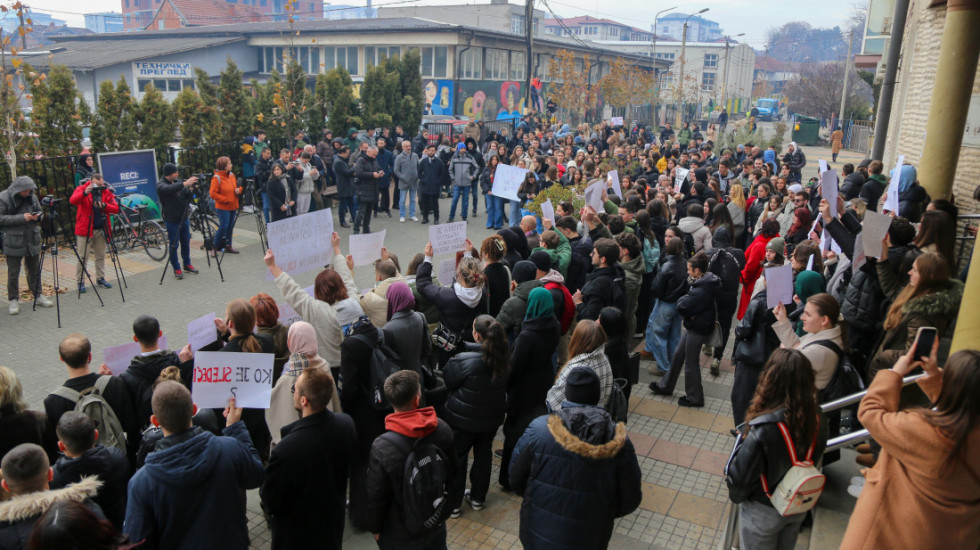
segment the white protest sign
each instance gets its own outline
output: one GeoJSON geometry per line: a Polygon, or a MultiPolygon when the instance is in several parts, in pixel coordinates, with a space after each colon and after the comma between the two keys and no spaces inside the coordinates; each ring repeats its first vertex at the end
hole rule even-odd
{"type": "Polygon", "coordinates": [[[495,169],[491,194],[495,196],[515,201],[519,201],[518,192],[528,170],[514,166],[499,164],[495,169]]]}
{"type": "Polygon", "coordinates": [[[867,210],[862,223],[862,247],[866,256],[877,258],[881,258],[882,252],[882,241],[888,232],[892,220],[891,216],[867,210]]]}
{"type": "Polygon", "coordinates": [[[192,350],[196,351],[203,347],[216,341],[218,337],[217,329],[215,325],[216,313],[210,313],[188,323],[188,342],[191,346],[192,350]]]}
{"type": "MultiPolygon", "coordinates": [[[[900,203],[899,192],[901,169],[904,162],[904,155],[900,155],[894,169],[892,170],[890,183],[887,189],[885,202],[882,207],[882,212],[893,212],[898,213],[900,203]]],[[[869,210],[874,207],[878,205],[869,205],[869,210]]]]}
{"type": "Polygon", "coordinates": [[[386,230],[367,234],[353,234],[349,236],[349,250],[355,266],[369,265],[381,258],[381,250],[384,245],[386,230]]]}
{"type": "MultiPolygon", "coordinates": [[[[284,272],[294,275],[316,269],[321,269],[330,263],[333,255],[331,236],[334,229],[331,209],[326,209],[270,223],[267,227],[267,232],[269,247],[275,254],[277,264],[284,272]]],[[[266,280],[273,281],[272,273],[267,273],[266,280]]]]}
{"type": "MultiPolygon", "coordinates": [[[[125,371],[131,363],[131,360],[142,352],[139,343],[135,342],[131,342],[124,344],[105,348],[102,350],[103,356],[103,361],[110,370],[113,375],[118,375],[125,371]]],[[[161,336],[158,341],[158,348],[162,350],[167,348],[167,336],[161,336]]]]}
{"type": "Polygon", "coordinates": [[[863,245],[863,231],[856,235],[854,245],[852,262],[851,264],[852,274],[857,272],[866,262],[866,256],[863,245]]]}
{"type": "Polygon", "coordinates": [[[792,267],[789,263],[785,265],[765,269],[765,281],[767,292],[767,306],[770,308],[776,307],[779,303],[786,305],[792,303],[793,293],[793,278],[792,267]]]}
{"type": "Polygon", "coordinates": [[[810,254],[806,268],[807,271],[812,271],[815,257],[815,254],[810,254]]]}
{"type": "Polygon", "coordinates": [[[555,222],[555,213],[551,199],[548,199],[541,204],[542,214],[542,219],[549,219],[555,222]]]}
{"type": "Polygon", "coordinates": [[[825,159],[819,159],[818,162],[819,167],[819,171],[821,174],[829,170],[829,167],[825,159]]]}
{"type": "Polygon", "coordinates": [[[438,268],[438,272],[437,277],[440,283],[444,286],[450,286],[455,282],[456,258],[448,258],[440,261],[438,268]]]}
{"type": "Polygon", "coordinates": [[[604,211],[604,206],[601,196],[602,190],[605,190],[605,181],[599,180],[585,188],[584,196],[586,205],[594,208],[598,214],[604,211]]]}
{"type": "Polygon", "coordinates": [[[607,173],[607,179],[612,185],[612,189],[620,199],[623,199],[622,187],[619,179],[618,170],[613,170],[607,173]]]}
{"type": "Polygon", "coordinates": [[[683,183],[689,174],[689,170],[681,167],[676,167],[675,172],[674,193],[680,193],[682,188],[683,183]]]}
{"type": "Polygon", "coordinates": [[[221,409],[227,406],[229,398],[235,397],[237,407],[264,409],[269,408],[271,398],[274,355],[261,353],[200,352],[195,354],[192,391],[193,402],[200,408],[212,408],[221,409]]]}
{"type": "Polygon", "coordinates": [[[813,225],[812,225],[810,233],[815,233],[817,230],[819,225],[822,218],[818,216],[814,221],[813,225]]]}
{"type": "Polygon", "coordinates": [[[828,201],[831,216],[836,217],[838,213],[838,177],[835,170],[828,170],[821,173],[820,180],[822,198],[828,201]]]}
{"type": "Polygon", "coordinates": [[[462,221],[460,222],[448,223],[437,225],[433,225],[429,227],[429,240],[433,246],[433,255],[439,255],[453,253],[464,249],[466,237],[466,222],[462,221]]]}
{"type": "MultiPolygon", "coordinates": [[[[279,314],[277,321],[285,326],[289,326],[295,322],[302,320],[301,316],[295,310],[291,305],[284,301],[277,303],[279,314]]],[[[315,297],[314,285],[304,288],[305,292],[312,297],[315,297]]]]}
{"type": "Polygon", "coordinates": [[[624,123],[624,117],[611,117],[611,125],[616,126],[622,126],[624,123]]]}
{"type": "Polygon", "coordinates": [[[826,228],[824,228],[821,235],[821,250],[832,250],[836,254],[840,254],[842,250],[838,244],[830,235],[826,228]]]}

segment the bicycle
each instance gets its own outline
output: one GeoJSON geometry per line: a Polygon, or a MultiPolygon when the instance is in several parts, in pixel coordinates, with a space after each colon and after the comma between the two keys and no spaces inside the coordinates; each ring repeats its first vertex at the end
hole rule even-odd
{"type": "MultiPolygon", "coordinates": [[[[112,240],[117,250],[131,250],[141,246],[150,258],[156,261],[163,261],[167,255],[167,233],[157,221],[144,219],[143,211],[147,208],[146,205],[138,204],[128,207],[120,204],[120,212],[112,216],[112,240]],[[135,224],[131,219],[131,215],[136,217],[135,224]]],[[[122,198],[129,195],[125,194],[118,197],[122,198]]]]}

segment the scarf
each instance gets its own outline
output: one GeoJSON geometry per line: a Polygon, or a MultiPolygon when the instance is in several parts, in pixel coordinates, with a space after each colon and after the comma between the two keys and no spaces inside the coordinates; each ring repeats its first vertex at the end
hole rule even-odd
{"type": "Polygon", "coordinates": [[[546,289],[542,287],[537,287],[530,292],[528,297],[525,321],[538,318],[552,316],[554,315],[554,303],[550,292],[546,289]]]}
{"type": "Polygon", "coordinates": [[[415,305],[415,299],[410,287],[405,282],[399,281],[395,281],[389,285],[386,291],[387,307],[387,320],[390,320],[394,314],[407,309],[413,309],[415,305]]]}
{"type": "Polygon", "coordinates": [[[318,355],[318,348],[315,329],[312,325],[304,321],[297,321],[290,326],[287,335],[287,347],[290,352],[302,354],[309,358],[318,355]]]}

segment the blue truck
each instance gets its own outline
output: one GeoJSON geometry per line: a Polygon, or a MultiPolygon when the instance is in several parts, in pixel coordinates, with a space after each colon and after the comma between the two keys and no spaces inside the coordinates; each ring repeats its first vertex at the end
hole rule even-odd
{"type": "Polygon", "coordinates": [[[759,120],[770,121],[778,118],[778,100],[771,98],[761,98],[757,100],[756,107],[759,113],[759,120]]]}

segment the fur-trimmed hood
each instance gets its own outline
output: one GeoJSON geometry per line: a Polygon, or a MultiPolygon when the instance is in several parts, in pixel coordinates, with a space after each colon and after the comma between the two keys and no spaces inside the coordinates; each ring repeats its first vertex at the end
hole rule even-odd
{"type": "Polygon", "coordinates": [[[964,285],[959,279],[951,279],[947,288],[919,296],[907,302],[902,309],[903,315],[937,316],[954,318],[958,312],[963,295],[964,285]]]}
{"type": "Polygon", "coordinates": [[[61,489],[36,492],[20,495],[0,504],[0,523],[13,523],[38,517],[54,504],[63,501],[72,501],[81,502],[87,499],[95,497],[102,483],[96,476],[82,477],[79,482],[67,486],[61,489]]]}
{"type": "Polygon", "coordinates": [[[626,444],[626,432],[624,423],[615,424],[602,408],[585,406],[563,408],[558,413],[548,417],[548,430],[558,444],[567,451],[589,459],[606,459],[615,457],[626,444]]]}

